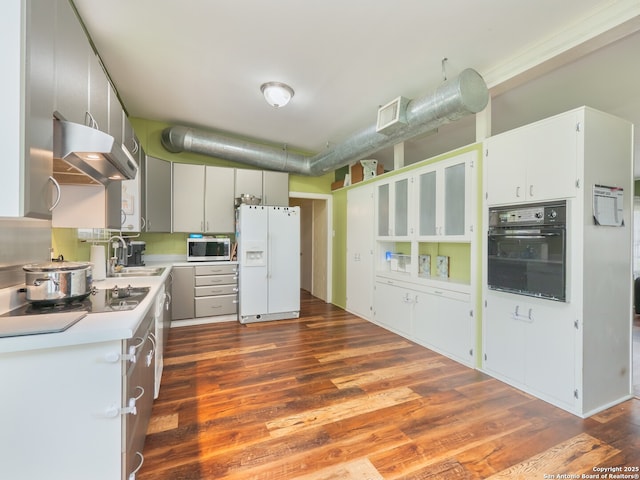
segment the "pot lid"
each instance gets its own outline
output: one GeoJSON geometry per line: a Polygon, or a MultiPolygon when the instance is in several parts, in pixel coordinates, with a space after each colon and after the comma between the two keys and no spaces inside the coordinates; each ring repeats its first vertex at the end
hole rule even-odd
{"type": "Polygon", "coordinates": [[[87,262],[53,261],[45,262],[46,263],[24,265],[23,268],[26,272],[52,272],[67,271],[78,270],[86,268],[91,267],[91,263],[87,262]]]}

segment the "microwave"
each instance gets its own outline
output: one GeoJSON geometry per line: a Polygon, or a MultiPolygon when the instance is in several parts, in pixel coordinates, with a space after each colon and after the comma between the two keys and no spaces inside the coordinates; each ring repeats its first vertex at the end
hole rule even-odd
{"type": "Polygon", "coordinates": [[[231,260],[231,247],[230,238],[204,237],[198,238],[187,238],[187,261],[191,262],[202,261],[227,261],[231,260]]]}

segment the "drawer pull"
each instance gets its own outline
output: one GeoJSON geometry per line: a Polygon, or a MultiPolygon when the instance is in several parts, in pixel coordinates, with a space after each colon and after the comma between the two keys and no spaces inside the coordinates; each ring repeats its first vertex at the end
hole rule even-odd
{"type": "Polygon", "coordinates": [[[144,388],[140,386],[136,386],[136,390],[140,390],[140,394],[136,397],[131,397],[128,402],[128,406],[119,408],[115,405],[109,406],[104,414],[109,418],[114,418],[120,415],[124,415],[129,414],[137,415],[137,411],[136,402],[143,396],[145,392],[144,388]]]}
{"type": "Polygon", "coordinates": [[[152,344],[152,349],[147,353],[146,358],[146,366],[148,367],[150,366],[154,356],[156,348],[155,334],[151,331],[148,337],[150,341],[152,344]]]}
{"type": "Polygon", "coordinates": [[[142,453],[137,451],[136,450],[136,454],[140,459],[139,465],[129,474],[128,479],[129,480],[135,480],[136,478],[136,473],[140,470],[144,463],[144,457],[142,453]]]}

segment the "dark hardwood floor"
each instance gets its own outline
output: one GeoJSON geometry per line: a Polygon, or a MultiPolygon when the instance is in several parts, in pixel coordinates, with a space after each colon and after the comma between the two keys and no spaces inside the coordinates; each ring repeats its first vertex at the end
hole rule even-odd
{"type": "MultiPolygon", "coordinates": [[[[336,480],[417,479],[538,479],[597,473],[594,468],[619,467],[640,468],[640,400],[633,399],[585,420],[581,419],[391,333],[338,308],[303,294],[301,319],[242,325],[235,322],[173,328],[167,345],[162,389],[154,407],[144,451],[145,461],[137,480],[256,479],[336,480]]],[[[637,470],[623,473],[640,474],[637,470]]]]}

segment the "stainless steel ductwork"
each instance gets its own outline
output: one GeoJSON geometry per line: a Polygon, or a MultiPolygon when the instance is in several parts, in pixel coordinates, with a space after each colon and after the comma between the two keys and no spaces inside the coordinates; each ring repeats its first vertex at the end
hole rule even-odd
{"type": "Polygon", "coordinates": [[[376,132],[376,123],[357,132],[338,145],[314,156],[307,156],[230,137],[224,135],[181,126],[168,127],[162,133],[162,144],[169,151],[175,153],[187,151],[254,166],[267,170],[284,171],[301,175],[318,176],[365,158],[370,158],[375,152],[435,129],[444,124],[458,120],[464,116],[482,111],[488,103],[489,93],[483,78],[473,69],[465,69],[457,78],[446,81],[430,95],[410,101],[406,106],[406,116],[407,124],[388,135],[376,132]]]}

